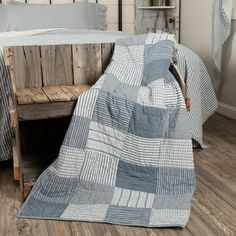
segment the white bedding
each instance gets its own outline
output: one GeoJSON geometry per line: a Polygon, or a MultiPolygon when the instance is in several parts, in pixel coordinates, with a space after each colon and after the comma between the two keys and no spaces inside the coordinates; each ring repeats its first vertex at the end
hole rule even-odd
{"type": "Polygon", "coordinates": [[[42,45],[49,45],[72,44],[82,44],[103,43],[111,43],[115,42],[119,38],[128,36],[125,33],[117,31],[109,31],[89,30],[83,29],[85,30],[80,30],[58,29],[39,29],[35,30],[16,32],[12,32],[0,33],[0,47],[11,46],[19,46],[42,45]]]}

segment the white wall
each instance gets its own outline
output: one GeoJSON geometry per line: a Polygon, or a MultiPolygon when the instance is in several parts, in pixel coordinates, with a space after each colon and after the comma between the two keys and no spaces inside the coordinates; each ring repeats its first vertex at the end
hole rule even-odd
{"type": "MultiPolygon", "coordinates": [[[[212,8],[213,0],[181,0],[181,43],[194,51],[202,58],[206,65],[210,72],[211,58],[211,54],[212,20],[212,8]]],[[[236,117],[236,49],[236,38],[235,34],[236,30],[236,23],[233,23],[233,34],[230,39],[226,43],[223,51],[222,64],[222,82],[218,94],[218,99],[220,103],[220,107],[219,112],[223,113],[228,116],[232,118],[236,117]]],[[[236,0],[233,1],[236,3],[236,0]]]]}
{"type": "Polygon", "coordinates": [[[222,75],[224,79],[223,80],[219,89],[218,96],[220,101],[222,101],[227,104],[231,106],[236,107],[236,96],[232,96],[232,94],[235,94],[236,88],[236,0],[234,0],[233,4],[232,23],[232,33],[225,45],[224,45],[222,57],[222,75]]]}
{"type": "Polygon", "coordinates": [[[181,23],[180,42],[194,51],[201,57],[206,64],[209,70],[210,69],[211,47],[211,42],[212,26],[211,28],[212,20],[212,4],[213,0],[181,0],[181,23]]]}

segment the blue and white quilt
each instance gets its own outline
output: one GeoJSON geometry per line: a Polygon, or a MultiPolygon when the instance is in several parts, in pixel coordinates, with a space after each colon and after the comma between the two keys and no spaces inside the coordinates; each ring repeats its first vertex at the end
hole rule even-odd
{"type": "Polygon", "coordinates": [[[169,70],[170,63],[174,54],[174,40],[172,35],[164,34],[150,34],[121,39],[116,42],[115,50],[112,60],[105,73],[92,88],[80,96],[58,157],[49,168],[45,170],[39,178],[32,191],[19,213],[20,217],[63,220],[72,220],[98,222],[149,227],[184,227],[188,221],[190,214],[192,196],[195,189],[195,177],[191,137],[185,103],[180,87],[169,70]]]}

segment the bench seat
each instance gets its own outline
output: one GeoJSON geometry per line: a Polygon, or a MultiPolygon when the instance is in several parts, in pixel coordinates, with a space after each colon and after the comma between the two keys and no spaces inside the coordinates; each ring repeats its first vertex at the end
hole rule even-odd
{"type": "Polygon", "coordinates": [[[16,108],[18,116],[19,121],[34,120],[46,119],[63,117],[67,116],[72,115],[77,99],[80,95],[91,87],[90,85],[86,84],[78,85],[67,86],[69,85],[61,86],[53,86],[36,88],[32,88],[16,89],[16,96],[17,106],[16,108]]]}

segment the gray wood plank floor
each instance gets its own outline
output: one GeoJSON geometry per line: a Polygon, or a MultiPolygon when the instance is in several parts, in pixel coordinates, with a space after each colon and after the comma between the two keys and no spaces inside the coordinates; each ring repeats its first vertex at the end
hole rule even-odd
{"type": "Polygon", "coordinates": [[[134,227],[130,227],[93,223],[67,222],[20,219],[16,218],[17,212],[21,205],[19,198],[19,186],[13,180],[11,167],[8,163],[0,164],[0,236],[97,236],[191,236],[213,236],[236,235],[236,121],[231,120],[215,114],[207,123],[204,128],[205,140],[211,146],[205,150],[196,151],[194,155],[195,161],[197,181],[197,189],[193,201],[192,213],[189,223],[185,229],[149,229],[134,227]]]}

